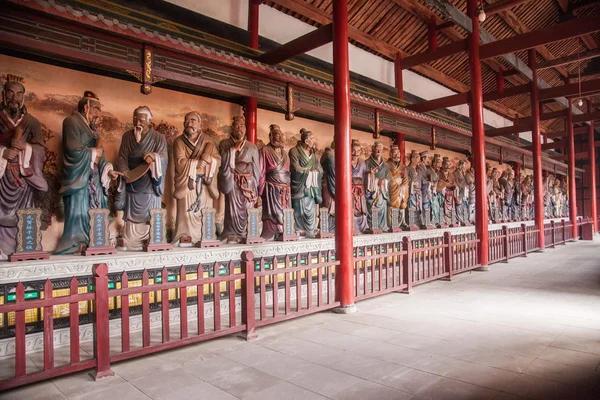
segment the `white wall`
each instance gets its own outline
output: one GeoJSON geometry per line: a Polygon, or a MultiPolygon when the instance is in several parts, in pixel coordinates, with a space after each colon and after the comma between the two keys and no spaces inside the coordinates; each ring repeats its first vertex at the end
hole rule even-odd
{"type": "MultiPolygon", "coordinates": [[[[165,0],[169,2],[243,29],[247,29],[248,0],[165,0]]],[[[259,12],[259,35],[280,43],[285,43],[315,29],[310,25],[276,10],[268,6],[262,5],[259,12]]],[[[351,71],[365,76],[394,87],[394,63],[390,62],[350,44],[349,49],[351,71]]],[[[427,100],[448,96],[457,93],[431,80],[409,71],[404,71],[403,76],[404,90],[412,94],[427,100]]],[[[512,126],[512,122],[493,112],[484,109],[484,119],[486,124],[496,127],[512,126]]],[[[331,43],[306,53],[327,62],[333,63],[331,43]]],[[[469,117],[468,104],[449,108],[459,114],[469,117]]],[[[521,137],[527,140],[531,140],[531,133],[522,133],[521,137]]]]}

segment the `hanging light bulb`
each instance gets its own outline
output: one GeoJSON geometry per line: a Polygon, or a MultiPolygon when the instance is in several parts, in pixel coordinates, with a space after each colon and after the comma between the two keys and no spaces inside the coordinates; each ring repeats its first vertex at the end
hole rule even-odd
{"type": "Polygon", "coordinates": [[[482,24],[486,19],[486,15],[482,5],[480,5],[477,10],[478,19],[482,24]]]}
{"type": "Polygon", "coordinates": [[[577,102],[577,106],[581,107],[582,105],[583,107],[583,101],[580,97],[577,102]]]}

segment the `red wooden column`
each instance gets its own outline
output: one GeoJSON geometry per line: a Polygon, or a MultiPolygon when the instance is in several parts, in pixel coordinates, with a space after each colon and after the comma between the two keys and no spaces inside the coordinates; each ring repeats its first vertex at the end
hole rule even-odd
{"type": "Polygon", "coordinates": [[[404,165],[406,156],[405,135],[404,133],[396,133],[395,136],[395,143],[398,147],[400,151],[401,157],[401,161],[404,165]]]}
{"type": "Polygon", "coordinates": [[[577,228],[576,189],[575,166],[575,157],[574,134],[572,108],[572,101],[569,99],[569,107],[567,117],[568,143],[568,190],[569,200],[570,220],[572,224],[572,234],[573,238],[577,238],[578,226],[577,228]]]}
{"type": "MultiPolygon", "coordinates": [[[[256,143],[257,139],[257,102],[256,98],[248,97],[245,102],[245,117],[247,138],[251,143],[256,143]]],[[[259,34],[258,36],[259,22],[259,7],[261,2],[256,0],[249,0],[248,25],[248,29],[250,37],[250,47],[254,49],[258,49],[258,42],[259,34]]]]}
{"type": "Polygon", "coordinates": [[[472,32],[468,37],[469,64],[470,70],[471,98],[470,111],[472,122],[473,136],[472,140],[473,154],[473,161],[475,169],[476,217],[476,230],[477,238],[480,240],[478,249],[479,253],[479,261],[483,270],[487,269],[488,263],[488,226],[486,193],[485,150],[485,140],[483,112],[483,100],[481,66],[479,52],[480,48],[479,41],[479,21],[476,14],[477,4],[477,0],[467,0],[467,14],[472,20],[472,32]]]}
{"type": "Polygon", "coordinates": [[[401,100],[405,99],[404,98],[403,83],[403,70],[401,64],[401,57],[400,53],[397,53],[394,64],[395,78],[395,87],[397,88],[398,94],[398,98],[401,100]]]}
{"type": "MultiPolygon", "coordinates": [[[[598,220],[597,222],[598,214],[597,210],[596,187],[596,172],[597,168],[596,164],[595,145],[593,145],[595,142],[594,125],[594,121],[590,121],[588,129],[588,149],[589,155],[588,155],[590,166],[590,180],[589,182],[590,186],[591,208],[591,215],[593,222],[593,233],[598,232],[598,220]]],[[[591,113],[593,111],[592,106],[592,101],[588,98],[588,113],[591,113]]]]}
{"type": "Polygon", "coordinates": [[[545,233],[544,228],[543,190],[542,167],[542,154],[540,132],[540,114],[538,84],[538,77],[536,61],[536,50],[533,48],[528,51],[529,68],[530,67],[533,75],[532,77],[530,98],[531,102],[532,140],[532,145],[533,149],[532,153],[533,163],[533,174],[534,193],[535,221],[538,231],[538,241],[540,250],[545,248],[544,238],[545,233]]]}
{"type": "Polygon", "coordinates": [[[333,0],[333,32],[334,124],[335,158],[336,213],[335,224],[336,258],[340,263],[336,270],[336,295],[341,304],[339,312],[352,312],[356,310],[354,303],[353,276],[354,265],[353,248],[353,216],[351,194],[351,161],[350,86],[348,42],[348,5],[346,0],[333,0]]]}

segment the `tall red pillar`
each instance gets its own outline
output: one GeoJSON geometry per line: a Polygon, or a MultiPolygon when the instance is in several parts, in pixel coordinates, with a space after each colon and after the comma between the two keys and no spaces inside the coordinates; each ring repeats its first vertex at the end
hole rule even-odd
{"type": "Polygon", "coordinates": [[[346,0],[333,0],[333,44],[334,116],[335,166],[336,208],[335,225],[336,259],[340,262],[336,269],[336,295],[341,304],[340,311],[345,312],[351,312],[355,310],[354,301],[353,278],[354,263],[353,248],[353,216],[351,196],[351,149],[350,86],[348,40],[348,5],[346,0]]]}
{"type": "Polygon", "coordinates": [[[395,143],[398,147],[400,151],[401,157],[401,161],[404,165],[405,163],[406,155],[406,151],[405,134],[403,133],[396,133],[395,136],[395,143]]]}
{"type": "MultiPolygon", "coordinates": [[[[595,144],[594,121],[590,121],[588,129],[588,155],[590,166],[590,180],[589,182],[590,186],[591,208],[591,216],[593,220],[593,229],[594,233],[598,231],[598,220],[597,222],[598,214],[597,208],[596,187],[596,172],[597,168],[596,165],[595,144]]],[[[591,99],[588,99],[588,114],[593,111],[591,99]]]]}
{"type": "Polygon", "coordinates": [[[400,53],[397,53],[394,64],[395,78],[395,86],[398,92],[398,97],[400,100],[404,100],[403,81],[403,71],[401,65],[401,57],[400,53]]]}
{"type": "Polygon", "coordinates": [[[530,96],[531,103],[532,139],[533,175],[534,193],[535,221],[538,231],[538,241],[540,250],[545,248],[544,214],[543,191],[542,164],[542,155],[540,131],[540,114],[538,84],[538,77],[536,57],[536,50],[533,48],[528,50],[528,56],[529,66],[532,71],[531,93],[530,96]]]}
{"type": "Polygon", "coordinates": [[[470,106],[470,113],[472,121],[473,137],[472,136],[473,159],[475,170],[475,189],[476,197],[475,201],[476,223],[476,230],[477,238],[480,240],[478,249],[479,253],[479,259],[482,269],[487,269],[488,261],[488,218],[486,193],[485,148],[485,140],[483,110],[483,100],[481,66],[479,53],[480,47],[479,40],[480,36],[479,29],[479,22],[476,11],[477,9],[477,0],[467,0],[467,14],[472,20],[472,33],[468,35],[469,66],[470,72],[471,95],[472,99],[470,106]]]}
{"type": "Polygon", "coordinates": [[[567,117],[568,143],[568,188],[569,202],[570,220],[572,224],[572,234],[573,238],[577,238],[578,236],[576,200],[576,189],[575,166],[575,157],[574,134],[572,115],[572,101],[569,99],[569,107],[567,117]]]}
{"type": "MultiPolygon", "coordinates": [[[[257,102],[256,98],[248,97],[245,101],[245,115],[247,139],[252,143],[256,143],[257,139],[257,102]]],[[[248,23],[248,29],[250,37],[250,47],[254,49],[258,49],[258,42],[259,36],[258,32],[259,28],[259,10],[260,2],[253,0],[249,0],[248,23]]]]}

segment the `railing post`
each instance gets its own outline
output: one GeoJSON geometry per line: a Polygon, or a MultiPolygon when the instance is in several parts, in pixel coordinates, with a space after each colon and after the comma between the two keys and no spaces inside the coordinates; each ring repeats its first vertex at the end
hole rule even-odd
{"type": "Polygon", "coordinates": [[[525,224],[521,224],[522,231],[523,235],[523,243],[524,257],[527,257],[527,228],[525,224]]]}
{"type": "Polygon", "coordinates": [[[255,298],[254,288],[255,286],[254,269],[254,254],[250,251],[243,251],[241,255],[242,262],[241,266],[242,272],[245,276],[241,291],[242,309],[242,323],[245,324],[246,328],[243,333],[245,340],[250,341],[259,337],[256,333],[255,298]]]}
{"type": "Polygon", "coordinates": [[[403,239],[403,250],[405,251],[403,263],[403,280],[407,287],[407,288],[401,292],[409,294],[412,290],[413,278],[412,245],[412,242],[409,236],[405,236],[403,239]]]}
{"type": "Polygon", "coordinates": [[[453,252],[452,237],[450,232],[444,232],[444,239],[443,237],[444,245],[444,262],[445,272],[449,274],[445,280],[451,281],[453,276],[453,252]]]}
{"type": "Polygon", "coordinates": [[[564,219],[560,222],[562,222],[562,227],[563,231],[562,238],[562,244],[566,244],[566,224],[564,219]]]}
{"type": "Polygon", "coordinates": [[[552,241],[551,243],[553,248],[554,248],[556,243],[555,236],[555,223],[553,219],[551,222],[551,235],[552,241]]]}
{"type": "Polygon", "coordinates": [[[114,372],[110,368],[110,348],[109,325],[109,301],[108,278],[107,276],[108,268],[106,264],[94,264],[92,272],[94,281],[95,301],[95,315],[93,329],[94,357],[97,363],[96,369],[90,372],[90,376],[95,380],[110,376],[114,376],[114,372]]]}
{"type": "Polygon", "coordinates": [[[505,224],[502,227],[503,242],[505,257],[505,262],[508,263],[509,257],[509,245],[508,228],[505,224]]]}

